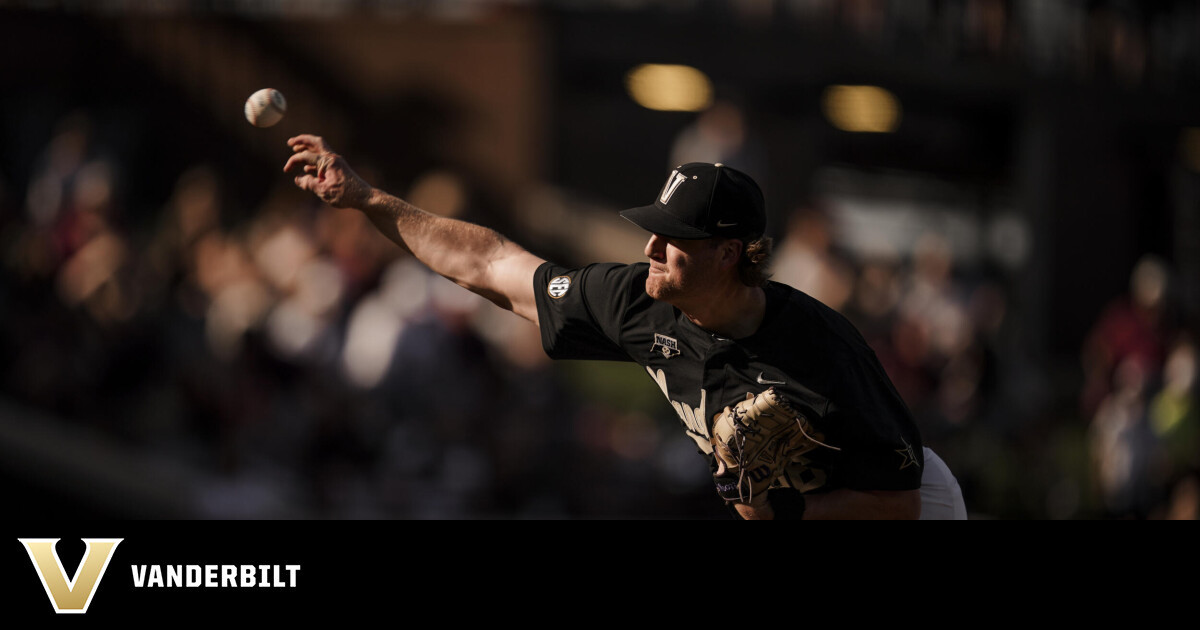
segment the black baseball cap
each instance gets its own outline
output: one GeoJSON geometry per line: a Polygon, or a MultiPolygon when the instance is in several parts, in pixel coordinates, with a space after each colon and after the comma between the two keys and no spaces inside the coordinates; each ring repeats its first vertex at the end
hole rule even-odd
{"type": "Polygon", "coordinates": [[[715,237],[738,238],[759,238],[765,230],[766,215],[763,194],[754,180],[743,172],[719,163],[715,164],[694,162],[679,166],[672,171],[654,204],[622,211],[620,215],[647,231],[669,237],[684,239],[701,239],[715,237]]]}

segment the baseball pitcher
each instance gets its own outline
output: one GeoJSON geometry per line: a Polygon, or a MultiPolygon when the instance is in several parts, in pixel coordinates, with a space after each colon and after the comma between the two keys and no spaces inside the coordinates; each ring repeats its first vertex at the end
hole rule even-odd
{"type": "Polygon", "coordinates": [[[911,415],[866,341],[844,317],[800,291],[768,279],[770,240],[763,237],[766,215],[762,193],[750,176],[723,164],[689,163],[675,168],[652,204],[623,211],[621,215],[647,231],[646,262],[630,265],[601,262],[573,270],[542,260],[489,228],[433,215],[368,184],[318,136],[301,135],[287,141],[294,152],[284,167],[300,189],[311,191],[331,206],[361,210],[383,234],[437,273],[538,325],[545,350],[551,358],[629,361],[642,365],[679,415],[684,430],[710,461],[716,493],[743,519],[966,519],[966,510],[958,483],[943,461],[924,445],[911,415]]]}

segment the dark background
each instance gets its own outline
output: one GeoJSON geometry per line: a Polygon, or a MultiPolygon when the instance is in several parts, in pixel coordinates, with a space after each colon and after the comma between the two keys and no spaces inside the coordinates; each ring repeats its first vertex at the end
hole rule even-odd
{"type": "Polygon", "coordinates": [[[436,211],[493,226],[542,256],[568,264],[642,258],[643,235],[616,217],[617,209],[647,203],[668,173],[678,140],[706,121],[705,112],[662,112],[640,107],[625,90],[626,73],[641,63],[690,64],[710,77],[715,99],[739,113],[743,133],[722,158],[755,174],[766,192],[778,253],[777,276],[830,301],[863,329],[917,416],[926,439],[958,474],[973,519],[1150,519],[1195,517],[1196,413],[1191,343],[1198,307],[1200,18],[1191,2],[846,1],[512,2],[181,2],[0,2],[0,147],[0,465],[15,519],[723,519],[703,463],[654,384],[634,366],[545,361],[533,328],[421,271],[354,214],[321,207],[281,173],[291,134],[321,133],[372,182],[436,211]],[[903,107],[894,133],[869,134],[841,131],[824,115],[824,89],[839,84],[884,86],[903,107]],[[289,114],[276,128],[254,129],[241,115],[245,96],[268,85],[288,96],[289,114]],[[1134,266],[1147,259],[1169,280],[1155,308],[1110,308],[1129,296],[1134,266]],[[865,308],[869,296],[890,296],[884,309],[865,308]]]}

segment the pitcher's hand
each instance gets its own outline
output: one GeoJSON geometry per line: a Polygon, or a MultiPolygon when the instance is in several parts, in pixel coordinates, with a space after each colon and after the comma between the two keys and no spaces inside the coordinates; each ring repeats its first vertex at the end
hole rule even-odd
{"type": "Polygon", "coordinates": [[[342,208],[362,208],[370,197],[373,188],[350,168],[344,158],[334,152],[322,138],[314,135],[302,134],[286,141],[294,152],[283,168],[284,172],[295,173],[294,182],[300,189],[311,191],[331,206],[342,208]]]}

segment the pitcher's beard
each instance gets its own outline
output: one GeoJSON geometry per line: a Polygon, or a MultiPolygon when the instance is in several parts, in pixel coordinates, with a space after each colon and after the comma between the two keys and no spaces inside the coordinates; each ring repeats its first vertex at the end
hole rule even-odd
{"type": "Polygon", "coordinates": [[[646,293],[651,297],[657,300],[664,301],[670,301],[671,298],[680,294],[680,287],[675,283],[666,278],[660,274],[656,274],[652,272],[646,279],[645,288],[646,293]]]}

